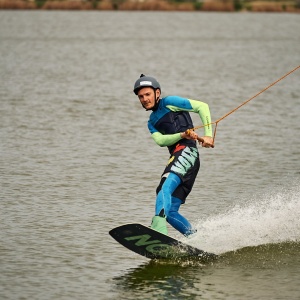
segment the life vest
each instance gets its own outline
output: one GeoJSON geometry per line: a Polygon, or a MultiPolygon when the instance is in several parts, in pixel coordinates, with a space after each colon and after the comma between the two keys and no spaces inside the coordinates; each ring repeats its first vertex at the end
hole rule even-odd
{"type": "MultiPolygon", "coordinates": [[[[176,112],[170,111],[159,119],[155,124],[154,126],[156,130],[163,134],[172,134],[176,133],[183,132],[194,127],[193,124],[191,117],[189,113],[189,112],[184,111],[176,112]]],[[[187,145],[195,147],[196,143],[194,140],[181,139],[178,143],[182,145],[187,145]]],[[[176,145],[175,143],[174,145],[168,146],[170,153],[172,153],[176,145]]]]}

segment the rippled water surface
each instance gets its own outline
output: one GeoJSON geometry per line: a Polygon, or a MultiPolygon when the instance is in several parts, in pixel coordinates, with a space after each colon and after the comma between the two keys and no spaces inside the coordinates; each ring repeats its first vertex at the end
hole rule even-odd
{"type": "MultiPolygon", "coordinates": [[[[111,12],[64,12],[0,11],[0,153],[1,216],[0,247],[0,299],[299,299],[300,181],[299,145],[300,68],[219,123],[214,149],[200,149],[201,169],[194,189],[181,210],[198,229],[198,234],[187,242],[170,227],[171,235],[199,248],[220,254],[220,259],[213,264],[203,265],[196,261],[150,261],[131,252],[115,242],[107,233],[111,228],[129,222],[149,224],[154,211],[155,189],[168,158],[167,149],[157,147],[149,135],[146,124],[149,113],[144,111],[132,92],[133,83],[141,73],[157,76],[164,95],[174,94],[207,102],[210,106],[213,121],[218,119],[300,64],[300,24],[298,14],[266,14],[111,12]]],[[[198,116],[192,116],[196,126],[201,124],[198,116]]]]}

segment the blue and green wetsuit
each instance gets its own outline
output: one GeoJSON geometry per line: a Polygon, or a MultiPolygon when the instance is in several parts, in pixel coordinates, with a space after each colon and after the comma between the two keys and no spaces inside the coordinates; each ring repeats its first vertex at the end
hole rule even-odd
{"type": "Polygon", "coordinates": [[[180,133],[185,131],[194,127],[189,112],[193,112],[198,113],[204,126],[204,136],[212,136],[212,132],[211,125],[206,125],[211,123],[211,119],[209,107],[206,103],[200,101],[183,98],[176,96],[168,96],[159,100],[158,104],[149,117],[148,126],[149,130],[154,141],[161,147],[168,147],[170,154],[170,158],[166,167],[162,175],[160,183],[157,188],[156,192],[157,194],[155,212],[155,216],[165,216],[169,224],[186,236],[194,232],[189,221],[178,212],[181,204],[185,203],[186,198],[191,191],[200,167],[200,161],[196,141],[181,138],[180,133]]]}

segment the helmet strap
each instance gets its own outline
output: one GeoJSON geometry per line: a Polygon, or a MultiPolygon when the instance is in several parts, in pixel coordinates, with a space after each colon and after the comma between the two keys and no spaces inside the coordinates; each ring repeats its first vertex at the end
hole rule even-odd
{"type": "Polygon", "coordinates": [[[159,103],[160,97],[158,97],[155,99],[155,103],[152,109],[150,110],[154,111],[157,110],[159,103]]]}
{"type": "MultiPolygon", "coordinates": [[[[155,104],[151,110],[153,111],[157,110],[159,104],[160,96],[159,94],[159,96],[155,98],[155,104]]],[[[158,89],[155,89],[154,91],[155,93],[155,97],[156,95],[156,90],[158,89]]]]}

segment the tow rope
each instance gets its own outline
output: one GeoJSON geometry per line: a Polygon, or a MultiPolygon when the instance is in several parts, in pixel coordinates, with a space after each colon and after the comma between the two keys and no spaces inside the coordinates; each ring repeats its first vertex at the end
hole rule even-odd
{"type": "MultiPolygon", "coordinates": [[[[218,123],[224,119],[231,114],[238,110],[238,109],[246,104],[264,92],[294,72],[298,69],[300,68],[300,65],[298,66],[281,77],[253,96],[223,116],[215,121],[205,125],[197,126],[189,130],[195,130],[207,126],[215,124],[215,127],[213,137],[213,143],[214,143],[216,135],[217,127],[218,123]]],[[[188,134],[188,129],[187,132],[188,134]]]]}

